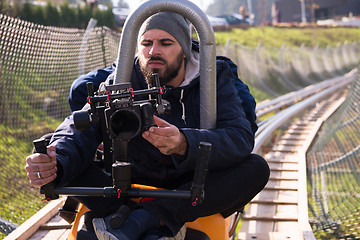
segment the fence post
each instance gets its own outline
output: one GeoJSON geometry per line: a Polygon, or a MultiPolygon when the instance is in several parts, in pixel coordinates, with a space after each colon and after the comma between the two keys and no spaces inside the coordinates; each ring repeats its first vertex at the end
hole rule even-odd
{"type": "Polygon", "coordinates": [[[349,50],[352,61],[353,64],[357,64],[359,60],[356,56],[356,43],[354,40],[354,42],[350,44],[349,48],[350,48],[349,50]]]}
{"type": "Polygon", "coordinates": [[[284,81],[282,81],[288,88],[289,86],[289,90],[296,90],[300,89],[300,87],[289,79],[287,75],[286,71],[290,72],[290,68],[286,66],[285,67],[284,58],[284,53],[287,47],[285,43],[283,43],[279,53],[278,60],[279,67],[279,71],[284,81]]]}
{"type": "Polygon", "coordinates": [[[341,49],[343,58],[344,60],[345,65],[348,67],[352,66],[351,65],[351,62],[350,62],[348,54],[347,49],[348,42],[346,40],[342,45],[341,49]]]}
{"type": "Polygon", "coordinates": [[[334,59],[334,61],[339,72],[344,72],[343,69],[343,67],[340,62],[339,57],[339,53],[340,43],[338,43],[334,50],[334,55],[333,53],[334,59]]]}
{"type": "Polygon", "coordinates": [[[86,52],[86,48],[88,40],[91,34],[97,23],[97,20],[93,18],[91,18],[88,23],[87,27],[83,36],[80,48],[79,55],[79,60],[78,69],[79,75],[81,75],[85,74],[85,68],[86,52]]]}
{"type": "Polygon", "coordinates": [[[255,70],[257,77],[258,80],[261,85],[264,89],[266,91],[270,94],[275,95],[273,96],[277,96],[280,94],[278,94],[272,90],[264,83],[263,79],[260,74],[259,65],[259,56],[260,50],[262,46],[261,41],[256,48],[255,59],[255,70]]]}
{"type": "Polygon", "coordinates": [[[326,49],[322,51],[322,56],[324,64],[325,70],[333,77],[337,76],[334,74],[335,70],[332,63],[330,63],[330,53],[331,49],[329,45],[327,45],[326,49]]]}
{"type": "Polygon", "coordinates": [[[228,50],[229,47],[232,40],[233,39],[229,38],[228,39],[225,45],[223,52],[223,56],[227,56],[228,50]]]}

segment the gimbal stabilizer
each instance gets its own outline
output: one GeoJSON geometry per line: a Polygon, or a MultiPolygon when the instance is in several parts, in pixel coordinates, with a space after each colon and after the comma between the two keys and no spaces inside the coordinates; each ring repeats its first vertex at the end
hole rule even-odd
{"type": "MultiPolygon", "coordinates": [[[[54,182],[47,184],[42,187],[40,192],[45,195],[46,200],[52,200],[58,198],[58,195],[79,196],[96,196],[126,198],[151,197],[156,198],[179,198],[186,199],[191,198],[191,201],[194,206],[201,203],[204,197],[204,185],[209,157],[211,149],[211,144],[204,142],[199,143],[199,157],[196,166],[192,185],[190,190],[164,190],[131,188],[131,165],[127,160],[127,145],[128,141],[154,125],[154,114],[164,114],[169,107],[164,104],[161,96],[163,92],[159,82],[158,74],[153,74],[154,87],[148,89],[133,91],[128,84],[111,85],[106,87],[105,94],[94,95],[92,83],[87,83],[89,110],[81,110],[73,113],[75,129],[80,130],[85,130],[89,128],[91,123],[105,123],[106,127],[107,136],[110,136],[112,144],[112,164],[111,168],[113,180],[113,186],[101,188],[83,187],[56,187],[54,182]],[[135,101],[135,96],[148,96],[148,99],[135,101]]],[[[44,138],[33,141],[36,152],[46,154],[46,146],[44,138]]]]}

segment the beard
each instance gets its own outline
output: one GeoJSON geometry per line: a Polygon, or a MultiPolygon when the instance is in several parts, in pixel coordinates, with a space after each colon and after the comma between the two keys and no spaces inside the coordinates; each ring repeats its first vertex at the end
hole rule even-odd
{"type": "Polygon", "coordinates": [[[143,74],[147,83],[151,88],[153,85],[153,79],[152,74],[155,73],[159,73],[159,78],[161,87],[162,86],[164,86],[178,75],[180,69],[182,65],[184,60],[184,56],[183,52],[180,52],[176,58],[174,63],[169,64],[167,60],[161,57],[156,56],[152,56],[146,59],[145,64],[141,61],[139,61],[141,71],[143,74]],[[150,68],[148,64],[148,62],[152,60],[162,61],[164,63],[165,67],[162,71],[158,68],[150,68]]]}

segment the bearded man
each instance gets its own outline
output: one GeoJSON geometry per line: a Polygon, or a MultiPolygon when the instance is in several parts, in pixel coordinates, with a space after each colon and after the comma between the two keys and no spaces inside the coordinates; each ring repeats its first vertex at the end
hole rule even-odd
{"type": "MultiPolygon", "coordinates": [[[[159,239],[164,236],[178,236],[185,223],[193,221],[200,217],[221,213],[225,217],[242,208],[264,187],[268,180],[269,170],[267,163],[262,157],[251,153],[254,145],[254,134],[256,130],[255,115],[255,103],[245,84],[240,81],[233,69],[234,65],[228,58],[217,58],[217,119],[215,129],[200,129],[199,52],[196,42],[192,41],[189,23],[185,18],[175,13],[161,12],[148,18],[140,29],[138,39],[138,51],[131,78],[131,85],[134,90],[146,89],[152,85],[152,74],[158,72],[161,84],[164,88],[163,98],[171,104],[171,113],[154,116],[154,126],[128,142],[128,160],[132,165],[132,183],[144,184],[167,189],[190,189],[198,152],[198,144],[203,141],[211,143],[212,147],[205,183],[205,198],[200,206],[193,207],[190,201],[185,199],[156,199],[137,204],[122,225],[113,229],[109,224],[111,217],[124,203],[117,199],[94,197],[79,197],[78,199],[89,208],[94,215],[94,228],[99,239],[145,239],[159,239]],[[234,87],[241,84],[241,89],[234,87]]],[[[112,185],[112,178],[94,165],[93,160],[97,147],[103,140],[99,134],[99,126],[92,124],[89,130],[75,131],[72,115],[58,127],[51,140],[47,155],[43,154],[33,154],[27,157],[28,178],[33,186],[40,187],[52,181],[58,186],[82,186],[103,187],[112,185]]],[[[112,84],[114,73],[114,66],[103,69],[99,69],[77,79],[73,84],[69,99],[72,110],[77,110],[85,104],[87,95],[85,83],[91,81],[97,88],[101,82],[112,84]]],[[[86,103],[85,108],[90,108],[86,103]]]]}

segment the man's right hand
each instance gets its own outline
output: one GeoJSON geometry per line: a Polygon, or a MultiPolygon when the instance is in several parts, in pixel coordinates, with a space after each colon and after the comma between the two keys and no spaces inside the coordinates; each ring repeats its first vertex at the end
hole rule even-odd
{"type": "Polygon", "coordinates": [[[26,158],[26,164],[25,168],[27,172],[27,176],[29,180],[30,184],[38,188],[52,181],[56,178],[57,174],[57,169],[56,150],[55,146],[49,146],[47,149],[47,154],[34,153],[26,158]]]}

